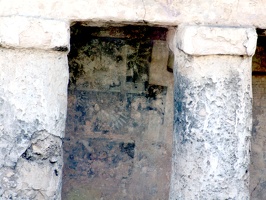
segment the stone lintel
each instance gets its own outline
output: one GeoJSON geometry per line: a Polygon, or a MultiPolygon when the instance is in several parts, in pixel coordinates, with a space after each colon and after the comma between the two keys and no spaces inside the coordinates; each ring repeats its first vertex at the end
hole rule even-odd
{"type": "Polygon", "coordinates": [[[178,29],[176,37],[177,43],[177,47],[181,50],[188,54],[193,55],[241,55],[252,56],[255,52],[256,47],[257,35],[255,28],[250,27],[246,28],[227,27],[207,26],[185,25],[180,25],[178,29]]]}
{"type": "Polygon", "coordinates": [[[69,23],[64,21],[52,20],[42,19],[30,17],[18,16],[12,16],[10,17],[0,17],[0,46],[7,48],[24,48],[29,49],[27,48],[50,50],[67,52],[69,49],[69,23]]]}

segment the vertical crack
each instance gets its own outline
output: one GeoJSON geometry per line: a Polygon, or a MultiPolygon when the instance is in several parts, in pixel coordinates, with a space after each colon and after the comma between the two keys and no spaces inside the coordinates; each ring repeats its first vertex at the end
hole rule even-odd
{"type": "Polygon", "coordinates": [[[142,0],[144,11],[143,22],[146,23],[145,16],[146,18],[146,8],[144,0],[142,0]]]}

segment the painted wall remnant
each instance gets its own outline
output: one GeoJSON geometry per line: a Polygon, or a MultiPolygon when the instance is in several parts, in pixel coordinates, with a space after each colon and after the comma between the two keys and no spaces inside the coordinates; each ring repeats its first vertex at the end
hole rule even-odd
{"type": "Polygon", "coordinates": [[[161,70],[172,76],[167,70],[168,49],[166,43],[166,37],[167,29],[163,28],[137,27],[131,26],[102,28],[81,26],[77,24],[71,29],[71,51],[69,55],[70,77],[68,92],[68,113],[66,131],[66,136],[64,140],[64,166],[62,199],[69,199],[77,198],[82,199],[167,199],[169,194],[171,161],[171,127],[168,122],[172,117],[171,112],[167,112],[167,108],[174,106],[169,98],[172,94],[172,85],[156,85],[156,79],[153,74],[160,74],[161,70]],[[152,66],[152,59],[159,59],[164,60],[164,64],[156,69],[156,66],[152,66]],[[158,53],[158,46],[162,52],[158,53]],[[154,72],[149,73],[152,67],[154,72]]]}

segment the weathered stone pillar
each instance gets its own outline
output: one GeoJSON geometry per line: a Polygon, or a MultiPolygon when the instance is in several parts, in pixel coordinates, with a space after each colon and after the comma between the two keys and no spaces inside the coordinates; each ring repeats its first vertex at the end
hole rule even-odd
{"type": "Polygon", "coordinates": [[[68,23],[60,21],[48,20],[43,20],[27,17],[2,17],[0,20],[0,131],[0,199],[60,199],[61,194],[62,163],[63,165],[62,152],[62,138],[64,135],[67,102],[68,65],[67,58],[67,54],[69,43],[68,23]]]}
{"type": "Polygon", "coordinates": [[[252,121],[252,112],[251,57],[254,53],[256,45],[256,33],[254,28],[230,28],[199,26],[180,26],[176,34],[176,40],[175,57],[176,61],[174,69],[175,82],[174,103],[175,114],[174,121],[174,152],[172,168],[171,189],[170,199],[242,199],[249,199],[249,174],[248,169],[249,165],[250,147],[250,137],[252,121]]]}

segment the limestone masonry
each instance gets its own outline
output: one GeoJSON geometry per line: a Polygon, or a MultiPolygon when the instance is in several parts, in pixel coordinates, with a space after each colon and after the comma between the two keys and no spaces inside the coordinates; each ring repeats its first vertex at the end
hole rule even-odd
{"type": "Polygon", "coordinates": [[[0,186],[0,199],[26,200],[119,199],[159,199],[182,200],[207,199],[262,200],[266,198],[265,110],[266,72],[266,13],[266,1],[262,0],[133,0],[129,1],[121,0],[48,0],[0,0],[0,186]]]}

